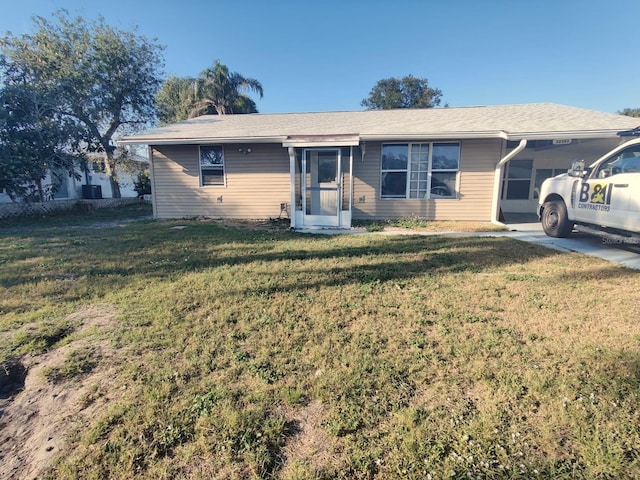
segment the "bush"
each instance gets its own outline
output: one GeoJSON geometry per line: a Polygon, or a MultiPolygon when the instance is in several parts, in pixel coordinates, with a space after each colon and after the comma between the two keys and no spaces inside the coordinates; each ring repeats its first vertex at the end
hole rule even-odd
{"type": "Polygon", "coordinates": [[[135,181],[134,182],[134,189],[137,193],[139,197],[146,195],[151,194],[151,185],[150,178],[148,170],[144,170],[139,172],[135,181]]]}

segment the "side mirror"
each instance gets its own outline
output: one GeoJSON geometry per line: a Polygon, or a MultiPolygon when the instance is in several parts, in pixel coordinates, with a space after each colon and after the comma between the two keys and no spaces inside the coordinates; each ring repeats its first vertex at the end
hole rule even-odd
{"type": "Polygon", "coordinates": [[[572,177],[583,177],[586,173],[585,167],[585,163],[583,159],[575,159],[577,160],[573,160],[571,167],[568,171],[568,175],[572,177]]]}

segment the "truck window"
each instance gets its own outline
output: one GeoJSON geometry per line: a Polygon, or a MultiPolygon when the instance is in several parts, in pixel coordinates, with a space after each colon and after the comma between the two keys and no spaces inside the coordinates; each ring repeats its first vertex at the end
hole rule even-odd
{"type": "Polygon", "coordinates": [[[633,145],[600,164],[594,174],[593,178],[603,179],[621,173],[627,173],[640,172],[640,145],[633,145]]]}

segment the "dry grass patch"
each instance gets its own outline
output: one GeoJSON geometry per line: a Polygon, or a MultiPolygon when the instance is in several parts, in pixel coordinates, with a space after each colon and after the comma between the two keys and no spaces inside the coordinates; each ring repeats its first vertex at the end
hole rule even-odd
{"type": "Polygon", "coordinates": [[[312,478],[320,472],[338,467],[337,456],[335,449],[335,442],[323,426],[327,413],[326,407],[319,401],[313,401],[306,405],[290,410],[284,415],[288,420],[290,435],[282,449],[282,457],[283,465],[278,475],[279,478],[287,479],[302,478],[312,478]]]}
{"type": "Polygon", "coordinates": [[[633,271],[579,255],[568,255],[504,238],[356,235],[332,237],[303,235],[278,228],[258,229],[200,221],[128,223],[124,226],[68,233],[56,226],[6,234],[0,244],[0,333],[10,341],[0,347],[2,359],[42,356],[69,346],[78,354],[60,357],[73,379],[48,385],[80,385],[104,364],[104,349],[96,367],[90,363],[92,349],[80,349],[77,340],[112,348],[108,363],[116,365],[109,384],[89,391],[80,404],[103,405],[82,429],[70,435],[45,478],[364,478],[632,478],[640,476],[640,398],[640,332],[637,325],[640,277],[633,271]],[[76,332],[84,320],[68,315],[106,304],[116,308],[115,324],[76,332]]]}
{"type": "MultiPolygon", "coordinates": [[[[53,347],[45,353],[25,356],[18,362],[5,362],[5,375],[16,369],[23,369],[24,373],[20,383],[13,384],[13,389],[0,398],[2,430],[0,437],[2,464],[0,471],[1,478],[23,479],[40,478],[51,466],[52,462],[66,447],[67,436],[102,409],[107,399],[105,395],[111,385],[109,359],[114,353],[109,344],[98,339],[105,330],[111,328],[116,312],[112,306],[97,305],[81,309],[68,316],[67,321],[77,327],[59,346],[53,347]]],[[[28,325],[21,328],[34,331],[38,328],[28,325]]]]}

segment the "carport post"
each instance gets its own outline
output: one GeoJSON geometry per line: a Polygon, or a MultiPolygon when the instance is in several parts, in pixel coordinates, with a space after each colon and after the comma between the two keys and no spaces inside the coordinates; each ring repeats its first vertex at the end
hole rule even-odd
{"type": "Polygon", "coordinates": [[[294,229],[297,227],[296,222],[296,183],[295,160],[296,159],[295,152],[295,148],[290,146],[288,150],[290,161],[290,228],[294,229]]]}
{"type": "Polygon", "coordinates": [[[527,146],[527,139],[521,139],[519,145],[512,151],[501,159],[497,164],[494,173],[491,219],[491,223],[502,225],[502,222],[499,221],[500,197],[502,178],[502,167],[509,161],[522,151],[527,146]]]}

